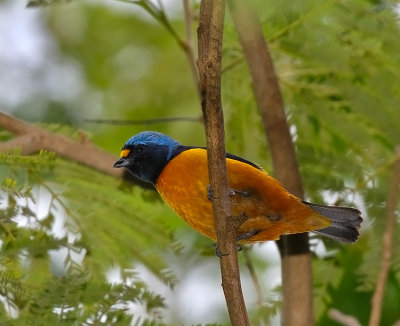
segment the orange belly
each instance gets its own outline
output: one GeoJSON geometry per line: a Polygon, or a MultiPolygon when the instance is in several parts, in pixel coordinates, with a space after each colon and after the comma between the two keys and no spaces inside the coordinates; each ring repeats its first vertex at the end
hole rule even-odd
{"type": "MultiPolygon", "coordinates": [[[[264,172],[242,162],[227,158],[227,169],[230,188],[238,191],[245,192],[247,196],[236,194],[231,197],[232,213],[237,216],[245,212],[247,219],[238,230],[238,236],[242,235],[251,230],[256,230],[257,234],[241,242],[247,243],[272,240],[277,240],[281,235],[307,232],[327,227],[331,224],[330,220],[320,215],[305,205],[296,197],[288,193],[284,187],[276,180],[264,172]]],[[[206,150],[196,148],[184,151],[170,161],[161,173],[156,182],[156,187],[161,196],[174,210],[183,219],[196,230],[212,239],[216,240],[216,235],[211,201],[209,201],[207,188],[209,182],[206,150]]]]}

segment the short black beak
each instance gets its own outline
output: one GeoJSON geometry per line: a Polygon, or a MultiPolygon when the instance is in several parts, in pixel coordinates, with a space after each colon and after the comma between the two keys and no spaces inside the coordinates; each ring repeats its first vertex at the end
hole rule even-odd
{"type": "Polygon", "coordinates": [[[128,160],[125,158],[121,158],[117,161],[116,161],[113,167],[115,168],[119,168],[126,167],[130,164],[129,160],[128,160]]]}

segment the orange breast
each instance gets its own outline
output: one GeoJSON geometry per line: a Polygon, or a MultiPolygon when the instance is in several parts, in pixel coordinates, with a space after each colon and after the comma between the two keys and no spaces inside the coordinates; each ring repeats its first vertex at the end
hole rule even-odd
{"type": "MultiPolygon", "coordinates": [[[[231,196],[232,211],[235,216],[245,212],[248,220],[238,229],[238,236],[253,230],[258,233],[242,242],[252,242],[272,240],[277,240],[281,235],[306,232],[327,227],[332,223],[326,218],[315,212],[305,205],[296,197],[288,193],[279,182],[264,172],[242,162],[227,158],[227,166],[229,187],[244,193],[231,196]]],[[[207,187],[209,182],[206,150],[196,148],[182,152],[168,163],[157,180],[156,187],[162,197],[175,211],[181,217],[190,225],[199,232],[215,240],[216,236],[211,203],[208,199],[207,187]]]]}

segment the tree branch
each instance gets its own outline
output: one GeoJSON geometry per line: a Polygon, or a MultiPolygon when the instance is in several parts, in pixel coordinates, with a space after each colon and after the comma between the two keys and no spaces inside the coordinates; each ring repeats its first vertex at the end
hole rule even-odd
{"type": "Polygon", "coordinates": [[[195,82],[199,97],[201,96],[199,74],[198,70],[196,66],[196,59],[194,54],[193,45],[192,29],[193,27],[193,13],[190,7],[190,0],[183,0],[184,18],[185,21],[186,37],[185,43],[186,45],[184,50],[188,59],[191,71],[195,82]]]}
{"type": "Polygon", "coordinates": [[[261,288],[255,269],[249,253],[252,247],[246,246],[242,250],[245,261],[245,263],[249,271],[256,293],[258,307],[262,307],[263,303],[263,298],[261,288]]]}
{"type": "Polygon", "coordinates": [[[393,175],[386,205],[387,209],[387,216],[385,234],[384,232],[383,239],[382,258],[381,267],[372,301],[371,313],[369,322],[369,326],[378,326],[380,323],[382,304],[387,278],[390,267],[393,248],[392,247],[394,230],[396,225],[396,209],[400,194],[400,146],[396,146],[396,160],[393,169],[393,175]]]}
{"type": "Polygon", "coordinates": [[[221,100],[221,62],[222,42],[225,8],[225,0],[201,0],[198,33],[198,63],[202,101],[202,106],[205,123],[205,128],[207,144],[207,152],[210,183],[214,199],[212,203],[218,244],[218,249],[221,254],[220,263],[222,278],[222,285],[232,326],[249,325],[249,322],[241,288],[239,270],[235,243],[238,228],[243,221],[232,216],[228,191],[228,182],[226,170],[226,157],[224,143],[224,124],[221,100]]]}
{"type": "Polygon", "coordinates": [[[201,116],[196,117],[184,116],[179,116],[175,117],[166,117],[146,119],[140,119],[136,120],[128,119],[85,119],[84,121],[88,123],[106,124],[113,125],[147,125],[159,123],[182,122],[198,122],[203,123],[203,117],[201,116]]]}
{"type": "Polygon", "coordinates": [[[183,51],[188,59],[191,72],[195,81],[196,85],[197,92],[200,97],[199,80],[198,71],[196,67],[196,61],[193,50],[192,29],[193,16],[189,6],[189,0],[183,0],[183,6],[185,18],[186,36],[186,40],[182,39],[175,29],[173,28],[164,8],[161,1],[158,1],[158,7],[150,1],[126,0],[116,0],[124,3],[134,4],[141,7],[165,28],[176,41],[179,46],[183,51]]]}
{"type": "Polygon", "coordinates": [[[42,149],[54,152],[58,155],[65,158],[70,159],[91,167],[107,174],[117,177],[123,177],[123,171],[119,169],[114,169],[113,165],[117,157],[93,145],[86,137],[82,137],[80,142],[75,141],[66,137],[49,131],[25,122],[0,111],[0,126],[9,131],[19,136],[6,142],[0,143],[0,152],[7,151],[20,146],[22,154],[26,155],[37,152],[42,149]]]}
{"type": "Polygon", "coordinates": [[[344,326],[361,326],[361,325],[355,317],[348,315],[347,315],[343,313],[338,310],[334,309],[330,309],[328,312],[328,314],[329,318],[343,325],[344,326]]]}
{"type": "MultiPolygon", "coordinates": [[[[252,78],[255,95],[263,123],[271,155],[276,178],[292,193],[302,199],[303,193],[300,175],[293,145],[285,113],[283,100],[280,91],[278,81],[267,45],[257,15],[249,3],[239,0],[227,0],[252,78]]],[[[282,325],[310,326],[314,325],[312,295],[312,271],[308,243],[308,233],[284,236],[278,241],[278,245],[282,259],[282,290],[283,294],[282,319],[282,325]]]]}

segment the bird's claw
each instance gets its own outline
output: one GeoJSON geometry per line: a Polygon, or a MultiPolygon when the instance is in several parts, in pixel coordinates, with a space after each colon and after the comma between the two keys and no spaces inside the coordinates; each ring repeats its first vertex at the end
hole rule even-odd
{"type": "Polygon", "coordinates": [[[220,251],[218,243],[216,243],[212,245],[215,247],[215,253],[217,257],[221,258],[228,255],[229,254],[224,253],[220,251]]]}
{"type": "Polygon", "coordinates": [[[207,187],[207,197],[210,202],[212,202],[214,199],[213,193],[211,187],[210,183],[207,187]]]}
{"type": "MultiPolygon", "coordinates": [[[[216,243],[212,245],[215,247],[215,253],[217,257],[221,258],[228,255],[229,254],[224,253],[221,251],[220,251],[218,243],[216,243]]],[[[242,245],[236,244],[235,245],[237,251],[242,251],[243,249],[242,245]]]]}
{"type": "MultiPolygon", "coordinates": [[[[228,189],[228,193],[232,198],[232,196],[239,195],[243,197],[250,197],[250,194],[246,191],[240,191],[235,189],[229,188],[228,189]]],[[[207,187],[207,197],[210,202],[211,202],[216,198],[213,196],[213,192],[210,183],[207,187]]]]}
{"type": "Polygon", "coordinates": [[[244,197],[248,197],[251,195],[246,191],[240,191],[235,189],[229,188],[229,195],[232,196],[236,195],[236,194],[241,196],[244,197]]]}
{"type": "Polygon", "coordinates": [[[238,236],[236,240],[238,242],[251,238],[251,237],[256,235],[262,231],[258,229],[250,229],[245,233],[238,236]]]}

